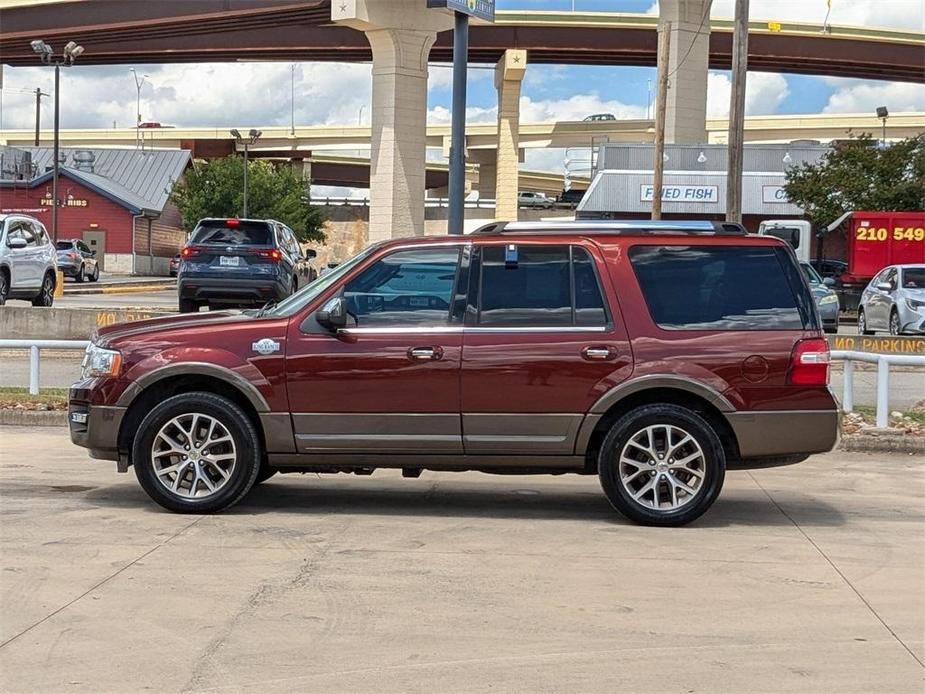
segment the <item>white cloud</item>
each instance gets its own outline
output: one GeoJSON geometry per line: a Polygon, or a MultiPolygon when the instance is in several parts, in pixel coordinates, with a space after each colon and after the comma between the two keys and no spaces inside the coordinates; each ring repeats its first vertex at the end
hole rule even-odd
{"type": "Polygon", "coordinates": [[[886,105],[891,112],[912,111],[925,111],[925,85],[919,84],[829,78],[825,81],[836,89],[823,109],[823,113],[871,113],[879,106],[886,105]]]}
{"type": "MultiPolygon", "coordinates": [[[[880,27],[922,31],[925,27],[925,14],[920,0],[833,0],[828,22],[833,25],[880,27]]],[[[826,0],[751,0],[749,18],[755,21],[768,20],[802,22],[822,24],[825,19],[828,9],[826,0]]],[[[735,0],[713,0],[711,17],[724,18],[733,18],[735,0]]],[[[648,13],[658,13],[657,1],[649,8],[648,13]]]]}
{"type": "Polygon", "coordinates": [[[595,92],[578,94],[562,99],[534,100],[527,96],[521,97],[520,110],[520,116],[521,122],[545,122],[565,120],[583,120],[586,116],[598,113],[611,113],[619,119],[636,119],[645,117],[645,106],[630,105],[614,100],[604,100],[595,92]]]}
{"type": "MultiPolygon", "coordinates": [[[[769,115],[775,113],[790,93],[786,79],[778,73],[748,72],[746,84],[746,115],[769,115]]],[[[707,117],[726,117],[729,113],[731,86],[730,75],[711,71],[708,75],[707,108],[707,117]]]]}

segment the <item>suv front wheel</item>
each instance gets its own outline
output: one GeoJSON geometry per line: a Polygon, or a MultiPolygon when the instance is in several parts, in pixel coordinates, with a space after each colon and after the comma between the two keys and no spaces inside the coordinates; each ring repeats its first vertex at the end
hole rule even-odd
{"type": "Polygon", "coordinates": [[[691,522],[700,516],[713,504],[723,485],[726,463],[722,444],[710,423],[692,410],[672,404],[655,404],[639,407],[624,415],[611,428],[601,447],[598,463],[599,475],[604,492],[613,506],[630,519],[646,525],[679,526],[691,522]]]}
{"type": "Polygon", "coordinates": [[[258,434],[253,423],[237,405],[226,398],[205,392],[192,392],[174,396],[158,404],[141,422],[134,440],[132,458],[136,476],[144,489],[155,502],[172,511],[187,513],[208,513],[220,511],[238,502],[254,484],[260,469],[261,453],[258,434]]]}

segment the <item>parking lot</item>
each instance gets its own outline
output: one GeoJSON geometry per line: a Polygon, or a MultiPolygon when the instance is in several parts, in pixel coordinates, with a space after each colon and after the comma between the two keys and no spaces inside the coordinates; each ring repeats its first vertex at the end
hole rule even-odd
{"type": "Polygon", "coordinates": [[[657,529],[632,526],[610,510],[594,477],[511,478],[470,473],[427,473],[413,481],[386,470],[369,477],[277,475],[225,516],[174,516],[153,505],[129,476],[71,446],[64,429],[3,428],[0,464],[0,577],[0,690],[5,692],[276,691],[734,692],[912,692],[923,688],[925,651],[925,467],[914,457],[831,453],[792,467],[728,474],[724,494],[706,517],[684,529],[657,529]]]}

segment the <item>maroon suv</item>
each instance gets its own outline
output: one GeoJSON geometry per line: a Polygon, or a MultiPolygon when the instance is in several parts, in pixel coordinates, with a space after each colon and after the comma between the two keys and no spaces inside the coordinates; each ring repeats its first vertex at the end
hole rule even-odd
{"type": "Polygon", "coordinates": [[[86,353],[82,378],[70,391],[70,438],[97,458],[117,460],[120,472],[133,465],[139,482],[155,501],[173,511],[203,513],[226,509],[275,472],[370,472],[379,467],[401,468],[405,476],[416,477],[424,470],[597,474],[610,503],[631,519],[647,524],[680,525],[699,517],[719,495],[726,468],[794,463],[834,447],[838,431],[837,406],[827,385],[829,353],[811,295],[790,248],[773,237],[748,235],[738,226],[712,223],[587,222],[493,224],[469,236],[403,239],[373,245],[273,308],[169,317],[101,328],[86,353]]]}

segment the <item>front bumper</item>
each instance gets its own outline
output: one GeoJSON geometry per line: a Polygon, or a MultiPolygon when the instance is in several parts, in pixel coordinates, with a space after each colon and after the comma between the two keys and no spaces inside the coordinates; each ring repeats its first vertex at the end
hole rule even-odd
{"type": "Polygon", "coordinates": [[[248,279],[228,277],[200,277],[183,275],[178,282],[179,298],[218,304],[222,303],[235,305],[248,304],[261,305],[269,300],[281,300],[288,296],[288,288],[274,276],[263,279],[248,279]]]}
{"type": "Polygon", "coordinates": [[[76,445],[89,449],[90,456],[98,459],[119,460],[118,439],[121,424],[127,408],[123,407],[94,405],[81,401],[70,400],[68,411],[68,422],[71,441],[76,445]]]}
{"type": "Polygon", "coordinates": [[[900,322],[900,329],[903,334],[925,334],[925,313],[910,308],[904,305],[898,305],[897,309],[900,322]]]}

